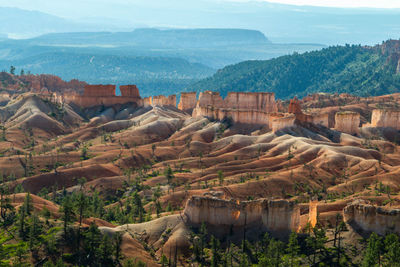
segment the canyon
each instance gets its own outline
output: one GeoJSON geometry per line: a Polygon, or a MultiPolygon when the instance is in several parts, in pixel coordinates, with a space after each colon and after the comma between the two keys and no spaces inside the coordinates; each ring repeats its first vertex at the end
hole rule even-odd
{"type": "Polygon", "coordinates": [[[157,266],[162,256],[178,252],[180,258],[187,259],[204,222],[209,233],[223,239],[223,235],[239,245],[244,232],[250,240],[258,238],[260,233],[268,232],[272,236],[286,241],[292,232],[306,235],[309,227],[326,227],[330,232],[339,219],[346,224],[349,233],[343,237],[344,245],[373,232],[383,235],[389,232],[399,233],[398,218],[400,183],[397,177],[400,167],[398,139],[400,94],[362,98],[346,94],[315,94],[302,99],[276,100],[273,93],[230,93],[224,98],[217,92],[186,92],[181,94],[179,104],[175,95],[142,97],[136,85],[120,85],[121,96],[116,96],[116,85],[84,85],[82,93],[38,91],[12,93],[6,90],[0,93],[0,120],[3,127],[0,132],[0,164],[9,192],[17,192],[12,204],[19,210],[25,192],[32,194],[34,209],[40,212],[46,205],[51,212],[50,218],[59,218],[61,202],[56,199],[81,192],[104,200],[104,213],[100,215],[91,214],[83,223],[85,230],[93,222],[103,234],[114,236],[118,233],[123,234],[122,249],[124,255],[142,260],[149,266],[157,266]],[[136,213],[139,198],[142,204],[142,214],[136,213]]]}

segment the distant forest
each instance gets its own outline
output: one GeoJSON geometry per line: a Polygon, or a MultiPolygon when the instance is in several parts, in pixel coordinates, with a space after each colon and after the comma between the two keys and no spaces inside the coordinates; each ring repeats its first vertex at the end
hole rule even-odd
{"type": "Polygon", "coordinates": [[[205,89],[219,91],[224,96],[230,91],[267,92],[275,92],[278,98],[290,98],[295,96],[302,97],[308,94],[317,92],[338,93],[349,93],[361,96],[380,95],[400,92],[400,76],[398,68],[398,51],[390,54],[384,54],[378,49],[347,45],[326,48],[319,51],[307,52],[303,54],[296,53],[269,60],[248,61],[225,67],[214,75],[190,86],[185,90],[190,91],[194,90],[201,91],[205,89]]]}

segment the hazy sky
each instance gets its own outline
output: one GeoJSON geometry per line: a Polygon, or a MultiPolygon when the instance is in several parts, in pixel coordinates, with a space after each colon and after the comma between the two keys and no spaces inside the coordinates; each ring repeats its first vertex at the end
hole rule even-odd
{"type": "Polygon", "coordinates": [[[268,2],[274,2],[287,4],[302,5],[322,6],[339,7],[362,7],[385,8],[400,8],[400,0],[271,0],[268,2]]]}
{"type": "Polygon", "coordinates": [[[119,12],[124,11],[130,8],[140,8],[141,6],[152,7],[164,7],[167,9],[172,6],[172,3],[186,7],[201,8],[201,2],[205,3],[220,2],[237,2],[262,1],[288,4],[301,5],[327,6],[334,7],[362,7],[385,8],[400,8],[400,0],[271,0],[267,1],[263,0],[32,0],[0,0],[0,6],[15,7],[31,10],[36,10],[60,16],[76,18],[82,17],[103,16],[110,14],[110,17],[115,17],[119,12]]]}

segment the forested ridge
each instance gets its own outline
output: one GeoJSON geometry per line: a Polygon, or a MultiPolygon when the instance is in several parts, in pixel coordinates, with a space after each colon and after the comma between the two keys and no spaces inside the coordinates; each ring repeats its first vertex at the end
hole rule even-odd
{"type": "Polygon", "coordinates": [[[317,92],[338,93],[349,93],[361,96],[380,95],[399,92],[400,88],[400,75],[397,68],[397,61],[388,60],[393,54],[386,54],[374,49],[357,45],[335,46],[316,51],[300,54],[296,53],[269,60],[246,61],[238,64],[228,66],[219,71],[214,75],[190,86],[187,90],[212,90],[219,91],[224,96],[230,91],[267,92],[275,92],[278,98],[289,98],[295,96],[302,97],[308,94],[317,92]]]}

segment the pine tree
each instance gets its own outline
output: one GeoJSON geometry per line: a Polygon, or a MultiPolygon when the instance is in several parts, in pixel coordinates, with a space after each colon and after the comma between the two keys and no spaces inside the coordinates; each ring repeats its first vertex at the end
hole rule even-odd
{"type": "Polygon", "coordinates": [[[400,264],[400,246],[399,237],[395,234],[390,234],[388,235],[387,235],[384,241],[385,249],[386,253],[384,255],[385,262],[387,266],[399,266],[400,264]]]}
{"type": "Polygon", "coordinates": [[[214,267],[218,267],[220,262],[220,257],[219,253],[220,245],[219,240],[217,239],[213,236],[211,236],[211,249],[212,253],[211,266],[214,267]]]}
{"type": "Polygon", "coordinates": [[[102,239],[100,247],[100,262],[101,266],[112,266],[113,264],[113,258],[112,260],[113,250],[112,243],[109,237],[105,234],[102,239]]]}
{"type": "Polygon", "coordinates": [[[296,259],[299,253],[300,249],[297,238],[297,234],[294,232],[292,232],[289,237],[289,240],[286,251],[288,254],[289,261],[289,265],[292,267],[296,265],[297,263],[296,259]]]}
{"type": "Polygon", "coordinates": [[[122,235],[120,232],[116,232],[113,239],[114,249],[114,258],[115,262],[117,265],[121,265],[120,262],[122,259],[121,247],[122,243],[122,235]]]}
{"type": "Polygon", "coordinates": [[[367,247],[362,265],[363,266],[367,267],[371,266],[375,266],[376,264],[380,265],[380,260],[382,249],[382,243],[381,239],[376,233],[372,233],[369,238],[368,241],[367,247]]]}
{"type": "Polygon", "coordinates": [[[64,238],[66,242],[67,236],[67,232],[69,223],[72,222],[74,214],[73,213],[73,204],[70,197],[68,195],[64,200],[62,204],[61,210],[62,214],[63,227],[64,233],[64,238]]]}

